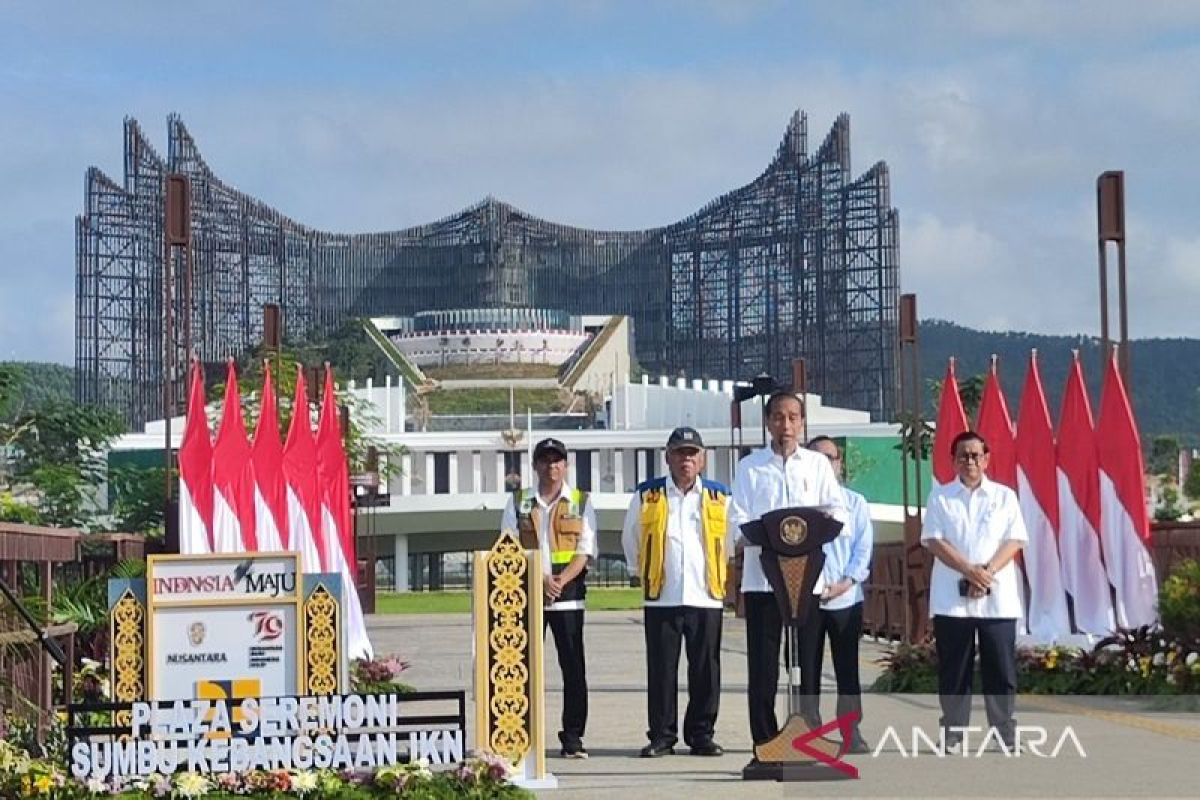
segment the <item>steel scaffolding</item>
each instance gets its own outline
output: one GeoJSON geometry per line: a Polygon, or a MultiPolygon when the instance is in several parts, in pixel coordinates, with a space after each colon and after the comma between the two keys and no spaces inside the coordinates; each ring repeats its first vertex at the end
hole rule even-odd
{"type": "MultiPolygon", "coordinates": [[[[92,167],[86,174],[86,212],[77,219],[77,397],[82,402],[118,408],[134,426],[161,415],[163,404],[163,178],[168,172],[188,175],[191,191],[192,255],[190,300],[176,310],[190,329],[192,351],[210,363],[242,352],[261,340],[262,304],[280,304],[289,338],[318,335],[355,316],[408,316],[424,310],[493,307],[561,309],[576,314],[620,313],[633,316],[638,359],[649,371],[695,378],[747,378],[764,370],[779,377],[791,375],[790,359],[805,357],[810,388],[828,403],[871,411],[878,418],[892,418],[896,398],[897,214],[890,204],[887,166],[880,161],[855,180],[850,173],[849,116],[840,115],[816,153],[808,154],[806,116],[796,111],[772,163],[752,182],[714,200],[690,217],[666,227],[636,231],[598,231],[561,225],[533,217],[492,197],[438,222],[386,233],[349,235],[314,231],[216,178],[179,117],[168,118],[168,154],[165,161],[149,143],[135,120],[125,119],[125,186],[92,167]]],[[[185,278],[184,259],[171,256],[177,286],[185,278]]],[[[181,339],[174,363],[186,366],[181,339]]]]}

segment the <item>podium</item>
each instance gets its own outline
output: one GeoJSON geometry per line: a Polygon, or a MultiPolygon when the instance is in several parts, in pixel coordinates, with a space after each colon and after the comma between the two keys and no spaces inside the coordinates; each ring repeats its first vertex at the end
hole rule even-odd
{"type": "Polygon", "coordinates": [[[792,507],[769,512],[757,520],[742,525],[741,529],[748,543],[761,547],[762,568],[778,604],[783,624],[788,697],[788,716],[780,731],[771,740],[753,745],[754,760],[743,769],[743,779],[750,780],[808,781],[844,779],[848,776],[806,751],[813,751],[834,760],[840,755],[841,744],[814,735],[800,712],[799,649],[800,633],[811,613],[816,613],[817,599],[813,592],[825,562],[823,545],[835,539],[843,524],[816,507],[792,507]],[[804,750],[796,745],[803,741],[804,750]]]}

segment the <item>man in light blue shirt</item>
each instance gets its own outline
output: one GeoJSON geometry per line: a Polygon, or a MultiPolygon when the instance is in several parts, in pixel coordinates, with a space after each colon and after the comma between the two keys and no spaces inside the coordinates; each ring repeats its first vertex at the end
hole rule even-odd
{"type": "MultiPolygon", "coordinates": [[[[864,596],[862,586],[869,575],[873,543],[873,528],[866,499],[860,494],[842,486],[849,517],[848,530],[824,546],[825,561],[821,581],[824,585],[818,609],[811,613],[801,635],[800,653],[801,675],[801,712],[811,728],[819,727],[821,723],[819,700],[825,638],[829,638],[837,686],[837,717],[856,711],[861,716],[861,689],[859,675],[859,643],[861,638],[864,596]]],[[[819,436],[808,442],[808,449],[826,456],[840,481],[844,477],[843,453],[834,440],[826,436],[819,436]]],[[[851,753],[870,752],[856,722],[848,733],[844,727],[844,750],[851,753]]]]}

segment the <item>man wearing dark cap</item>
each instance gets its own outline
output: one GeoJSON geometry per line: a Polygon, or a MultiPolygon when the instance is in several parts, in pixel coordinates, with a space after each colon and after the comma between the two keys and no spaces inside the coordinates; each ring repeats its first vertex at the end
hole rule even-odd
{"type": "Polygon", "coordinates": [[[540,550],[543,564],[545,607],[544,621],[552,632],[563,681],[562,729],[559,733],[563,756],[569,758],[588,758],[583,739],[588,713],[588,697],[583,636],[585,580],[589,560],[596,556],[596,519],[588,493],[566,485],[568,450],[560,440],[549,438],[538,443],[533,452],[533,467],[537,477],[537,489],[518,489],[511,494],[502,517],[501,530],[517,530],[523,547],[540,550]]]}
{"type": "Polygon", "coordinates": [[[666,458],[670,475],[643,482],[636,489],[625,519],[622,542],[627,564],[638,573],[644,593],[644,629],[647,652],[648,696],[648,745],[640,752],[644,758],[673,754],[678,737],[677,678],[681,641],[686,645],[688,665],[688,700],[682,735],[692,755],[719,756],[724,751],[713,739],[720,694],[720,650],[726,565],[728,489],[724,485],[701,478],[707,457],[698,431],[685,427],[674,430],[668,440],[666,458]]]}

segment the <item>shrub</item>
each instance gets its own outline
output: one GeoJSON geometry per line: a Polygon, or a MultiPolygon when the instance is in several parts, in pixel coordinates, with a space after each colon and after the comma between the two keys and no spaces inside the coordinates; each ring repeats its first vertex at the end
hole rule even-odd
{"type": "Polygon", "coordinates": [[[398,680],[401,674],[409,668],[409,663],[401,660],[396,654],[370,659],[354,659],[351,666],[351,687],[353,692],[367,694],[406,693],[414,691],[413,687],[398,680]]]}
{"type": "Polygon", "coordinates": [[[1184,640],[1200,641],[1200,562],[1190,559],[1179,563],[1164,582],[1159,592],[1159,612],[1162,625],[1165,631],[1184,640]]]}

